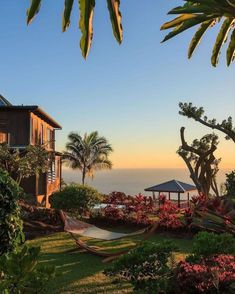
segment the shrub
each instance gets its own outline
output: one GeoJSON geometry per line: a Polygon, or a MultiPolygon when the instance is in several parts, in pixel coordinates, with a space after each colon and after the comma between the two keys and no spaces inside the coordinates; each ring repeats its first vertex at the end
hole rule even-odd
{"type": "Polygon", "coordinates": [[[162,194],[159,198],[160,204],[158,212],[159,222],[160,227],[171,229],[178,229],[183,227],[184,225],[179,216],[180,212],[179,208],[170,201],[166,199],[167,198],[163,195],[162,194]]]}
{"type": "MultiPolygon", "coordinates": [[[[148,215],[153,212],[154,208],[154,204],[151,197],[147,197],[141,194],[133,196],[127,195],[121,192],[113,192],[105,196],[104,201],[107,205],[107,206],[99,211],[98,216],[101,219],[128,223],[131,224],[135,224],[146,225],[152,223],[148,215]],[[122,207],[119,206],[122,205],[122,207]]],[[[97,214],[92,216],[97,217],[97,214]]]]}
{"type": "Polygon", "coordinates": [[[49,281],[54,277],[55,273],[55,266],[43,266],[38,264],[38,260],[40,251],[40,247],[29,247],[25,246],[16,253],[11,253],[5,254],[0,257],[0,293],[22,293],[20,294],[29,293],[42,293],[45,289],[49,281]]]}
{"type": "Polygon", "coordinates": [[[76,214],[82,215],[88,213],[94,205],[100,202],[101,202],[102,198],[98,191],[93,188],[88,186],[82,185],[71,184],[71,185],[66,186],[62,191],[54,193],[50,198],[50,202],[53,208],[66,210],[67,211],[76,214]]]}
{"type": "Polygon", "coordinates": [[[194,238],[193,247],[193,254],[199,257],[207,257],[216,255],[221,254],[235,254],[235,240],[233,236],[227,233],[222,234],[218,235],[214,233],[210,233],[203,231],[197,234],[194,238]]]}
{"type": "Polygon", "coordinates": [[[226,183],[225,181],[226,192],[227,196],[234,199],[235,197],[235,169],[234,171],[230,172],[232,173],[226,174],[226,183]]]}
{"type": "Polygon", "coordinates": [[[0,255],[7,252],[15,250],[19,244],[21,244],[24,240],[24,235],[22,229],[22,222],[20,216],[20,209],[17,202],[19,196],[22,192],[17,183],[4,171],[0,168],[0,255]]]}
{"type": "Polygon", "coordinates": [[[178,293],[183,293],[234,293],[233,287],[235,280],[235,257],[232,255],[218,255],[207,259],[201,258],[198,262],[194,264],[183,261],[178,264],[176,276],[176,284],[178,287],[178,293]]]}
{"type": "Polygon", "coordinates": [[[169,280],[171,279],[171,275],[172,273],[168,263],[169,259],[172,255],[172,252],[175,248],[172,243],[168,241],[165,241],[157,244],[149,242],[145,242],[137,248],[132,250],[127,254],[122,256],[109,267],[105,272],[105,274],[112,277],[115,276],[117,280],[121,280],[130,282],[134,287],[135,290],[140,290],[145,292],[143,293],[159,293],[159,291],[166,291],[170,286],[169,280]]]}

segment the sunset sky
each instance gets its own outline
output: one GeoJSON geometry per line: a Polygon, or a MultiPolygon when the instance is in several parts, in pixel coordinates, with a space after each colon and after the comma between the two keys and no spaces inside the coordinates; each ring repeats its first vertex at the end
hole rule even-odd
{"type": "MultiPolygon", "coordinates": [[[[235,118],[235,63],[228,69],[224,60],[225,54],[223,50],[218,68],[213,68],[210,64],[210,56],[215,37],[215,28],[208,33],[191,61],[187,60],[187,47],[195,28],[164,44],[159,44],[166,33],[159,30],[161,24],[170,19],[166,14],[170,9],[182,3],[182,1],[150,0],[121,1],[121,8],[123,16],[124,38],[123,44],[119,46],[113,37],[105,0],[96,1],[93,45],[87,61],[82,58],[79,46],[80,32],[78,28],[78,9],[76,5],[73,13],[71,26],[67,33],[61,34],[61,15],[64,1],[44,1],[39,15],[28,28],[25,23],[25,14],[30,1],[4,0],[0,2],[0,34],[1,40],[0,63],[1,72],[0,79],[0,93],[14,104],[38,104],[63,126],[63,131],[57,132],[57,149],[63,150],[69,131],[75,131],[82,133],[98,130],[100,134],[108,138],[114,149],[112,157],[115,168],[158,168],[185,167],[183,162],[175,152],[180,144],[179,131],[181,126],[186,126],[186,137],[188,142],[212,131],[178,114],[178,105],[180,101],[191,102],[199,106],[204,106],[208,117],[215,117],[219,121],[231,115],[235,118]]],[[[235,168],[235,144],[231,141],[225,141],[223,134],[220,138],[221,143],[218,149],[218,156],[222,158],[221,168],[235,168]]]]}

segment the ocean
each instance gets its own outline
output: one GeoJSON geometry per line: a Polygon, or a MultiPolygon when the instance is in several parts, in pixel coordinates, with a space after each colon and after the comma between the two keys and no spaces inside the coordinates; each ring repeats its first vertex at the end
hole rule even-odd
{"type": "MultiPolygon", "coordinates": [[[[93,180],[87,178],[86,183],[91,186],[97,189],[101,193],[107,194],[113,191],[118,191],[123,192],[129,195],[136,195],[140,193],[149,196],[153,195],[149,192],[145,192],[144,189],[167,181],[174,179],[182,181],[191,184],[193,184],[192,180],[190,179],[188,170],[184,169],[115,169],[108,171],[101,171],[95,172],[93,180]]],[[[63,178],[66,183],[74,182],[79,183],[81,182],[81,174],[79,170],[73,170],[65,168],[63,170],[63,178]]],[[[217,178],[218,186],[225,182],[225,174],[231,171],[231,170],[224,169],[219,171],[217,178]]],[[[173,200],[177,195],[172,195],[173,200]]]]}

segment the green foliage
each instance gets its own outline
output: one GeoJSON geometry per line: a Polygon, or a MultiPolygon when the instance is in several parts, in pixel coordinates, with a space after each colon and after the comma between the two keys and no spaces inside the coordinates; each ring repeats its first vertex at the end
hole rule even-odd
{"type": "Polygon", "coordinates": [[[122,256],[116,261],[106,270],[105,269],[105,274],[112,277],[115,276],[117,280],[126,281],[130,282],[134,287],[135,290],[140,290],[145,292],[143,293],[159,293],[160,290],[164,292],[169,288],[170,284],[169,282],[171,278],[171,270],[169,266],[169,260],[172,259],[172,251],[176,249],[170,241],[164,241],[160,243],[145,242],[137,248],[130,251],[129,253],[122,256]]]}
{"type": "Polygon", "coordinates": [[[20,216],[20,209],[17,202],[19,196],[22,192],[17,183],[4,171],[0,167],[0,241],[0,255],[7,252],[15,250],[19,244],[21,244],[24,240],[24,236],[22,230],[22,222],[20,216]]]}
{"type": "MultiPolygon", "coordinates": [[[[95,4],[95,0],[80,0],[78,1],[80,12],[80,16],[79,27],[82,34],[80,44],[81,51],[84,58],[87,58],[91,45],[93,34],[93,20],[95,4]]],[[[121,43],[123,38],[121,21],[122,19],[120,11],[120,0],[107,0],[108,10],[109,10],[113,33],[118,43],[121,43]]],[[[65,32],[70,25],[70,19],[74,3],[74,0],[64,0],[64,9],[62,21],[62,31],[65,32]]],[[[27,11],[27,24],[30,24],[34,18],[38,13],[40,9],[42,1],[40,0],[32,0],[29,8],[27,11]]]]}
{"type": "Polygon", "coordinates": [[[91,187],[82,185],[71,184],[71,185],[66,186],[62,191],[54,193],[52,197],[50,197],[50,202],[53,208],[59,209],[63,209],[64,210],[72,213],[81,215],[90,211],[93,206],[98,203],[101,202],[102,198],[98,191],[91,187]]]}
{"type": "Polygon", "coordinates": [[[25,246],[18,251],[19,252],[5,254],[0,257],[0,292],[3,293],[23,294],[26,293],[42,293],[45,289],[47,285],[55,275],[55,266],[43,266],[38,264],[38,260],[40,252],[40,247],[31,247],[25,246]]]}
{"type": "Polygon", "coordinates": [[[13,150],[9,149],[7,144],[3,143],[4,144],[0,144],[0,167],[8,171],[8,172],[12,177],[16,178],[17,183],[20,183],[23,178],[27,178],[38,173],[47,171],[48,166],[48,154],[46,150],[41,146],[33,146],[29,145],[25,150],[21,151],[17,149],[13,150]]]}
{"type": "Polygon", "coordinates": [[[213,233],[209,233],[205,231],[202,231],[197,234],[194,239],[193,244],[193,251],[192,249],[193,256],[188,256],[187,261],[194,261],[200,260],[201,257],[207,258],[208,257],[220,254],[235,254],[235,241],[234,237],[230,234],[226,233],[218,235],[218,234],[213,233]]]}
{"type": "Polygon", "coordinates": [[[234,171],[230,172],[232,173],[226,174],[226,180],[225,184],[226,192],[227,196],[231,198],[235,198],[235,169],[234,171]]]}
{"type": "Polygon", "coordinates": [[[184,103],[180,102],[179,105],[180,109],[179,114],[185,116],[189,118],[193,118],[196,121],[212,129],[215,129],[221,131],[227,136],[225,137],[228,141],[230,139],[234,141],[235,144],[235,128],[233,125],[232,117],[231,116],[226,119],[225,119],[220,123],[219,124],[215,118],[211,119],[208,119],[208,118],[205,114],[203,107],[197,107],[195,106],[191,103],[184,103]]]}
{"type": "Polygon", "coordinates": [[[172,28],[172,31],[164,38],[163,42],[168,40],[179,34],[184,31],[192,27],[200,24],[200,26],[193,37],[191,42],[189,46],[188,57],[190,58],[207,30],[212,27],[217,23],[222,22],[222,24],[218,34],[212,51],[211,62],[214,67],[218,64],[220,52],[222,47],[227,40],[229,40],[227,51],[227,65],[229,66],[234,59],[235,55],[235,31],[234,27],[235,21],[235,0],[226,1],[222,1],[208,0],[204,1],[198,0],[190,1],[192,0],[186,0],[186,3],[182,6],[177,7],[171,10],[168,14],[177,15],[179,16],[171,21],[164,24],[161,28],[163,30],[172,28]],[[230,38],[229,37],[230,30],[232,32],[230,38]]]}

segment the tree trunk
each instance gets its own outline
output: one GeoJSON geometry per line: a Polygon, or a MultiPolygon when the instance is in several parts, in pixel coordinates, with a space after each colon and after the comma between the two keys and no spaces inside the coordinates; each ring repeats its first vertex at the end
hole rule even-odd
{"type": "Polygon", "coordinates": [[[85,185],[85,183],[86,171],[85,166],[82,171],[82,185],[85,185]]]}

